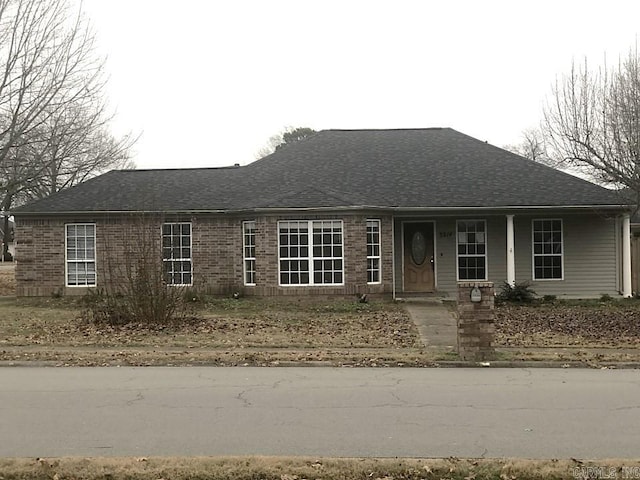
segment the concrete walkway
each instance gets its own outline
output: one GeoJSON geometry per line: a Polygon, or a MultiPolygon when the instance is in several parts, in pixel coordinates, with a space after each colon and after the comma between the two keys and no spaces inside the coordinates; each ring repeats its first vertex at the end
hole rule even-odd
{"type": "Polygon", "coordinates": [[[452,309],[440,300],[435,298],[419,299],[407,299],[405,305],[406,308],[417,327],[422,341],[427,348],[445,352],[457,352],[457,317],[452,309]]]}

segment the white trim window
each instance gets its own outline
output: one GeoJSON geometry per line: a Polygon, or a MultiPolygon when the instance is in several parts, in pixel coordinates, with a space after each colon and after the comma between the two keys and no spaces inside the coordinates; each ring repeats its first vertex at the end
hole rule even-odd
{"type": "Polygon", "coordinates": [[[381,253],[380,230],[380,220],[376,219],[367,219],[366,224],[367,246],[367,283],[372,284],[376,284],[381,283],[381,253]]]}
{"type": "Polygon", "coordinates": [[[344,281],[343,261],[343,226],[341,220],[327,220],[305,221],[278,221],[279,241],[279,277],[280,285],[342,285],[344,281]]]}
{"type": "Polygon", "coordinates": [[[191,223],[185,222],[176,222],[162,224],[162,250],[163,266],[165,281],[168,285],[176,285],[189,286],[193,284],[192,263],[192,240],[191,235],[192,227],[191,223]]]}
{"type": "Polygon", "coordinates": [[[243,231],[243,258],[244,280],[244,284],[250,286],[255,286],[255,270],[256,272],[255,263],[256,260],[255,255],[255,247],[256,225],[256,221],[246,221],[242,223],[243,231]]]}
{"type": "Polygon", "coordinates": [[[563,227],[561,219],[533,219],[532,224],[533,266],[533,280],[563,280],[563,227]]]}
{"type": "Polygon", "coordinates": [[[83,287],[96,285],[96,228],[95,224],[85,223],[79,224],[65,224],[66,286],[75,287],[79,286],[83,287]]]}
{"type": "Polygon", "coordinates": [[[457,268],[458,280],[463,281],[472,280],[483,281],[487,279],[486,228],[486,220],[457,220],[457,268]]]}

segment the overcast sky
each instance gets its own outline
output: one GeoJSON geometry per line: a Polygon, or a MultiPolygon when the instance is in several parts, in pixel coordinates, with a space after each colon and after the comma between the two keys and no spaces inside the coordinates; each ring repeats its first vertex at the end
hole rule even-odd
{"type": "Polygon", "coordinates": [[[450,127],[498,146],[519,143],[522,130],[539,124],[543,104],[557,76],[569,71],[572,60],[583,61],[585,54],[594,66],[603,62],[615,63],[635,45],[640,28],[640,0],[471,1],[391,0],[223,0],[83,0],[84,8],[97,33],[100,52],[107,56],[107,69],[110,75],[109,100],[117,112],[116,132],[142,133],[133,157],[138,168],[208,167],[250,163],[270,136],[288,126],[307,126],[317,130],[330,129],[450,127]]]}

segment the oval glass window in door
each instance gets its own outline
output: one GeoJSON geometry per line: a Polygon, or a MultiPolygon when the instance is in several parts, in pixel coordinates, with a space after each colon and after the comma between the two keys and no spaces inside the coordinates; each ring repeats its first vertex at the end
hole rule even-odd
{"type": "Polygon", "coordinates": [[[414,233],[411,242],[411,255],[413,262],[417,265],[421,265],[425,261],[427,253],[426,250],[426,240],[423,234],[419,231],[414,233]]]}

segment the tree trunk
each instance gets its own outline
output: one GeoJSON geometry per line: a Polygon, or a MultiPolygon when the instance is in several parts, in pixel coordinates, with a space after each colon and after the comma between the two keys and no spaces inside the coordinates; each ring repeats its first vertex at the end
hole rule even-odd
{"type": "Polygon", "coordinates": [[[7,261],[13,260],[9,256],[9,252],[8,248],[11,240],[11,233],[9,228],[10,224],[9,219],[10,215],[8,210],[11,204],[12,200],[12,195],[7,194],[2,204],[0,209],[3,214],[3,226],[2,251],[0,255],[0,259],[7,261]]]}
{"type": "Polygon", "coordinates": [[[8,246],[11,236],[9,230],[9,218],[8,214],[3,217],[3,239],[2,258],[4,261],[8,261],[11,259],[9,257],[8,246]]]}

